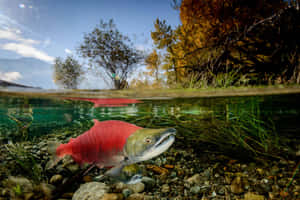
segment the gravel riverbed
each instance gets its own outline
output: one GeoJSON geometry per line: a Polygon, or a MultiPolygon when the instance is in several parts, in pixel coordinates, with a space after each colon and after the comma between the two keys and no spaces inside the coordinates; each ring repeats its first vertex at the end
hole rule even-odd
{"type": "Polygon", "coordinates": [[[0,144],[0,200],[22,200],[53,199],[66,200],[70,199],[77,200],[149,200],[153,199],[170,200],[187,200],[200,199],[205,200],[209,199],[214,200],[236,200],[240,199],[249,200],[280,199],[300,199],[300,174],[295,172],[300,169],[296,160],[263,160],[259,162],[238,160],[219,153],[208,152],[197,152],[192,148],[182,148],[174,146],[160,156],[145,162],[137,164],[143,176],[141,182],[129,185],[110,178],[99,179],[99,175],[104,173],[105,169],[94,168],[83,176],[79,176],[86,166],[79,166],[67,157],[60,162],[53,169],[45,170],[51,156],[48,150],[49,142],[55,139],[65,143],[71,137],[67,135],[48,135],[31,142],[24,142],[13,145],[0,144]]]}

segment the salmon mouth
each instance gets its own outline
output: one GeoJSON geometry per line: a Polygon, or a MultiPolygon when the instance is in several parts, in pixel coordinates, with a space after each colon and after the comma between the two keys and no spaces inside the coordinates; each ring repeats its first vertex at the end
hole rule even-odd
{"type": "Polygon", "coordinates": [[[157,148],[161,147],[168,146],[168,147],[172,145],[175,140],[176,130],[177,129],[171,128],[167,129],[164,133],[163,131],[162,135],[159,140],[155,143],[154,147],[157,148]]]}

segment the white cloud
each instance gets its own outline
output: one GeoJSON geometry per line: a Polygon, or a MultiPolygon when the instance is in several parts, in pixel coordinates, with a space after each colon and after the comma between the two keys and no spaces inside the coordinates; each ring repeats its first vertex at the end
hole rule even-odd
{"type": "Polygon", "coordinates": [[[16,41],[28,44],[38,44],[41,42],[39,41],[30,39],[26,39],[24,38],[20,35],[21,31],[17,29],[18,30],[9,29],[1,30],[0,28],[0,39],[3,39],[16,41]]]}
{"type": "Polygon", "coordinates": [[[65,53],[69,54],[73,54],[73,53],[70,49],[66,48],[65,51],[65,53]]]}
{"type": "Polygon", "coordinates": [[[0,72],[0,78],[1,80],[10,81],[15,81],[23,77],[22,76],[19,72],[8,72],[4,73],[0,72]]]}
{"type": "Polygon", "coordinates": [[[36,58],[53,64],[54,58],[39,50],[34,47],[27,44],[17,43],[5,43],[7,44],[0,45],[0,48],[5,50],[12,51],[16,53],[25,57],[31,57],[36,58]]]}
{"type": "MultiPolygon", "coordinates": [[[[43,37],[43,36],[34,32],[29,28],[25,26],[24,25],[19,23],[16,21],[5,15],[3,15],[0,11],[0,26],[1,28],[6,27],[9,29],[10,26],[10,28],[12,27],[17,28],[22,30],[22,32],[27,32],[31,34],[35,35],[39,37],[43,37]]],[[[1,3],[0,5],[1,8],[1,3]]],[[[1,0],[0,1],[1,2],[1,0]]]]}
{"type": "MultiPolygon", "coordinates": [[[[50,56],[46,53],[40,50],[36,47],[33,45],[39,45],[43,47],[47,47],[51,42],[50,38],[46,38],[42,43],[41,41],[23,37],[23,31],[27,32],[26,33],[30,32],[32,36],[33,35],[36,35],[26,27],[23,26],[19,24],[19,23],[0,13],[0,49],[1,49],[14,52],[22,56],[27,57],[31,57],[45,61],[53,64],[54,58],[50,56]]],[[[20,3],[20,7],[25,7],[25,5],[20,3]]]]}

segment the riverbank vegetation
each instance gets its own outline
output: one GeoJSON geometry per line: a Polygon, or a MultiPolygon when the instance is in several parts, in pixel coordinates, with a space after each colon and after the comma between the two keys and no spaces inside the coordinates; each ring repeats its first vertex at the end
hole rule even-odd
{"type": "MultiPolygon", "coordinates": [[[[299,9],[294,1],[289,4],[285,1],[232,1],[220,0],[204,2],[204,1],[184,0],[177,5],[180,12],[181,25],[175,28],[170,27],[165,20],[157,19],[154,25],[156,29],[151,32],[151,36],[157,49],[163,50],[165,53],[163,59],[162,69],[166,87],[181,87],[185,88],[194,87],[199,88],[212,86],[213,87],[221,87],[253,85],[261,84],[265,85],[274,84],[283,84],[300,83],[299,52],[299,41],[296,36],[299,35],[299,22],[295,19],[299,18],[299,9]]],[[[145,81],[139,84],[150,85],[145,81]]],[[[151,84],[157,84],[157,78],[151,84]]]]}
{"type": "MultiPolygon", "coordinates": [[[[142,52],[135,49],[130,39],[119,31],[111,19],[108,23],[102,21],[91,33],[85,34],[84,41],[78,48],[78,54],[89,60],[90,69],[102,79],[111,87],[116,89],[133,88],[196,88],[242,86],[256,85],[293,84],[300,84],[299,31],[299,3],[295,1],[270,0],[264,1],[259,0],[251,1],[235,1],[219,0],[204,2],[205,1],[186,0],[178,1],[174,0],[173,7],[179,11],[181,24],[176,27],[172,27],[163,19],[158,18],[154,23],[154,30],[150,33],[155,47],[149,52],[142,52]],[[140,73],[135,73],[137,67],[141,68],[140,73]]],[[[64,76],[69,76],[67,71],[64,76]]]]}

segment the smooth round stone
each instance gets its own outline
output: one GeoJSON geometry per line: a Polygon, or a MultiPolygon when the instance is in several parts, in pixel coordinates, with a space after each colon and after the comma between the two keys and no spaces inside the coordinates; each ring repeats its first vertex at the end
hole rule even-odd
{"type": "Polygon", "coordinates": [[[129,189],[123,189],[122,193],[124,197],[125,198],[129,197],[132,193],[133,192],[129,189]]]}
{"type": "Polygon", "coordinates": [[[155,180],[153,178],[147,177],[142,177],[142,183],[144,183],[145,184],[147,188],[151,188],[155,186],[155,180]]]}
{"type": "Polygon", "coordinates": [[[50,184],[54,184],[54,185],[58,184],[62,182],[63,176],[59,174],[55,174],[57,175],[53,175],[50,180],[50,184]]]}
{"type": "Polygon", "coordinates": [[[108,192],[109,188],[106,184],[98,182],[90,182],[88,183],[82,184],[78,190],[74,193],[72,200],[98,200],[102,198],[104,194],[105,194],[108,192]]]}
{"type": "Polygon", "coordinates": [[[165,185],[162,185],[161,193],[162,191],[162,193],[166,193],[170,192],[170,188],[168,184],[163,184],[165,185]]]}
{"type": "Polygon", "coordinates": [[[196,194],[200,193],[201,189],[200,186],[197,185],[192,187],[191,186],[190,191],[191,193],[196,194]]]}
{"type": "Polygon", "coordinates": [[[128,185],[129,190],[130,189],[135,193],[139,193],[143,192],[145,188],[145,184],[141,182],[138,183],[134,184],[132,184],[128,185]]]}

